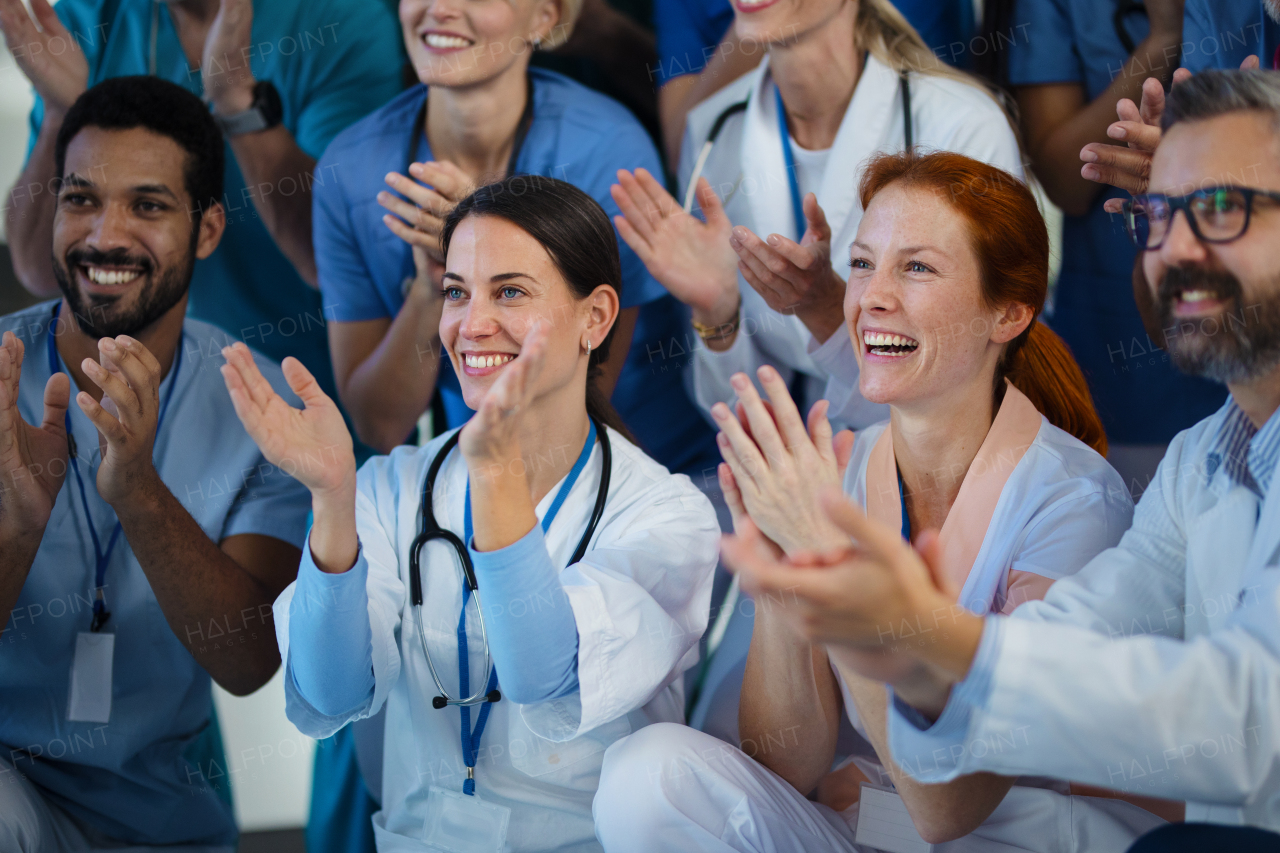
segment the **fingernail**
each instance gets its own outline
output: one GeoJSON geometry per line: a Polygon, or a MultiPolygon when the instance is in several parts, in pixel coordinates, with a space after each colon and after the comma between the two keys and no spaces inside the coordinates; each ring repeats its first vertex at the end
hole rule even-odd
{"type": "Polygon", "coordinates": [[[723,447],[729,447],[729,441],[727,437],[724,433],[717,433],[716,439],[718,444],[723,447]]]}
{"type": "Polygon", "coordinates": [[[1098,158],[1095,152],[1091,150],[1086,149],[1081,151],[1080,156],[1080,161],[1090,163],[1097,162],[1098,158]]]}
{"type": "Polygon", "coordinates": [[[1098,180],[1100,177],[1100,172],[1096,167],[1089,165],[1082,167],[1081,175],[1089,180],[1098,180]]]}
{"type": "Polygon", "coordinates": [[[776,235],[770,235],[767,239],[768,245],[775,246],[779,244],[779,237],[776,235]]]}
{"type": "Polygon", "coordinates": [[[736,389],[743,390],[748,383],[746,377],[740,374],[734,374],[731,378],[731,385],[736,389]]]}
{"type": "Polygon", "coordinates": [[[1107,130],[1107,134],[1110,138],[1119,139],[1124,139],[1126,136],[1126,132],[1124,128],[1116,126],[1110,126],[1107,130]]]}
{"type": "Polygon", "coordinates": [[[108,352],[114,352],[117,348],[115,341],[109,338],[102,338],[100,342],[101,349],[108,352]]]}
{"type": "MultiPolygon", "coordinates": [[[[728,417],[728,408],[722,403],[717,403],[712,407],[711,412],[712,416],[717,419],[724,419],[728,417]]],[[[720,437],[724,437],[722,433],[720,437]]]]}

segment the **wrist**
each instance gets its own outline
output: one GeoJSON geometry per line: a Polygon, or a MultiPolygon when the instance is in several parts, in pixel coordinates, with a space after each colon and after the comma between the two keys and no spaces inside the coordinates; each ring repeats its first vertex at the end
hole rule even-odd
{"type": "Polygon", "coordinates": [[[102,494],[103,499],[115,510],[117,517],[135,516],[157,512],[163,508],[163,498],[169,494],[167,486],[162,482],[149,454],[140,470],[130,474],[125,478],[124,487],[118,493],[102,494]]]}
{"type": "Polygon", "coordinates": [[[706,327],[719,327],[731,324],[740,313],[741,305],[741,295],[736,286],[731,291],[727,291],[712,303],[705,305],[691,305],[691,314],[693,322],[706,327]]]}
{"type": "Polygon", "coordinates": [[[218,87],[208,79],[204,80],[205,88],[214,112],[218,117],[225,118],[250,109],[254,101],[254,88],[256,81],[249,75],[247,80],[239,79],[233,84],[218,87]]]}

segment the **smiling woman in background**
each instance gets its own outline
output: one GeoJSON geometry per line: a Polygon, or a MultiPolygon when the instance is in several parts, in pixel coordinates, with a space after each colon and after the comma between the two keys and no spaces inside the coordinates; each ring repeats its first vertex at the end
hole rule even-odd
{"type": "Polygon", "coordinates": [[[440,233],[444,257],[441,336],[468,405],[479,410],[467,425],[420,448],[402,447],[357,469],[349,435],[336,408],[297,361],[286,361],[285,373],[307,408],[292,409],[264,383],[243,345],[230,349],[224,375],[244,425],[269,459],[291,470],[311,490],[315,517],[299,578],[276,602],[289,717],[303,732],[323,738],[350,722],[387,709],[382,811],[373,817],[379,851],[421,851],[423,842],[464,850],[594,850],[591,804],[605,748],[646,723],[684,720],[680,674],[697,660],[696,642],[706,625],[719,526],[709,502],[684,476],[670,474],[629,442],[597,386],[618,315],[620,273],[614,233],[604,212],[583,192],[552,178],[518,177],[478,190],[447,216],[440,233]]]}
{"type": "MultiPolygon", "coordinates": [[[[1047,295],[1048,235],[1031,191],[1014,176],[957,154],[903,155],[877,157],[866,167],[859,192],[864,214],[851,249],[852,269],[843,311],[862,395],[890,408],[889,420],[833,442],[824,400],[811,411],[807,430],[777,370],[764,366],[758,374],[773,404],[768,410],[744,373],[731,380],[742,400],[741,423],[723,403],[713,408],[726,461],[719,474],[739,533],[758,527],[776,551],[796,559],[850,542],[816,507],[820,486],[842,482],[845,492],[918,547],[938,556],[943,583],[968,610],[1010,612],[1118,541],[1132,520],[1133,504],[1118,475],[1101,456],[1106,443],[1082,376],[1065,345],[1036,319],[1047,295]]],[[[859,822],[893,821],[881,797],[862,803],[860,783],[891,784],[922,838],[946,850],[1117,851],[1160,822],[1156,814],[1097,790],[1074,791],[1065,783],[976,774],[941,785],[918,785],[891,760],[885,733],[886,690],[845,665],[849,652],[808,643],[792,631],[803,605],[785,597],[758,606],[742,690],[739,727],[743,741],[758,744],[755,759],[689,727],[653,726],[614,746],[606,757],[596,808],[597,828],[607,850],[851,850],[859,822]],[[854,794],[842,812],[805,799],[832,767],[842,713],[855,725],[861,747],[838,774],[854,794]],[[777,740],[786,732],[786,749],[761,747],[777,740]]]]}

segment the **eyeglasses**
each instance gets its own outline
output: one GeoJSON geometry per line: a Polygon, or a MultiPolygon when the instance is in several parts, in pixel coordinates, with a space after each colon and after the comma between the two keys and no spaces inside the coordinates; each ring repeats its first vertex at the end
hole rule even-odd
{"type": "Polygon", "coordinates": [[[1233,186],[1205,188],[1180,197],[1172,197],[1162,194],[1143,194],[1135,196],[1123,206],[1126,229],[1138,249],[1153,250],[1161,247],[1171,229],[1173,218],[1178,210],[1184,211],[1193,234],[1205,243],[1228,243],[1241,237],[1249,227],[1254,198],[1260,196],[1280,203],[1280,193],[1233,186]]]}

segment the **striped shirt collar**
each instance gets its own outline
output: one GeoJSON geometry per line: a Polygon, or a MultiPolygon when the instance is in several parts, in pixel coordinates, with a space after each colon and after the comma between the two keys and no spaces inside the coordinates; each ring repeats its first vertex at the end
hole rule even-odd
{"type": "Polygon", "coordinates": [[[1261,497],[1265,498],[1280,458],[1280,412],[1273,414],[1261,429],[1257,428],[1234,400],[1230,398],[1224,420],[1215,438],[1207,458],[1209,478],[1220,468],[1233,483],[1250,488],[1261,497]]]}

